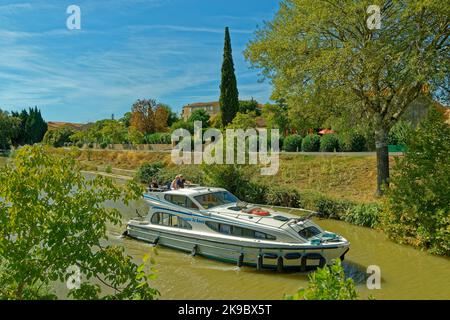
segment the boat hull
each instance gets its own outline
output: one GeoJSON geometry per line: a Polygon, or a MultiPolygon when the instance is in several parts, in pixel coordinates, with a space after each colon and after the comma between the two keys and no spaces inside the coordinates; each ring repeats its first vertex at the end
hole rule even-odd
{"type": "Polygon", "coordinates": [[[180,233],[167,230],[161,230],[132,225],[128,225],[127,230],[127,236],[136,239],[155,244],[179,250],[212,259],[235,264],[239,266],[245,265],[256,267],[259,269],[298,269],[303,271],[332,264],[334,259],[339,259],[343,260],[349,249],[348,245],[308,246],[304,245],[280,244],[275,243],[267,244],[245,244],[239,241],[234,240],[214,239],[206,236],[180,233]]]}

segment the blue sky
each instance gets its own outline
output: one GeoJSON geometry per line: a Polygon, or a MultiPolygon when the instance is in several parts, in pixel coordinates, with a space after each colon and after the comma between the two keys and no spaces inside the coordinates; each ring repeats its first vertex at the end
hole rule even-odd
{"type": "Polygon", "coordinates": [[[129,111],[133,102],[139,98],[153,98],[160,102],[167,103],[178,113],[186,103],[218,100],[223,47],[224,27],[230,26],[236,72],[241,99],[254,98],[263,103],[268,102],[271,91],[270,82],[259,83],[258,70],[252,70],[241,54],[257,27],[272,19],[278,7],[278,0],[77,0],[65,1],[58,0],[10,1],[0,0],[0,109],[15,110],[38,105],[47,121],[87,122],[110,117],[113,112],[117,118],[129,111]],[[66,25],[67,15],[66,8],[73,3],[81,8],[81,30],[67,30],[66,25]]]}

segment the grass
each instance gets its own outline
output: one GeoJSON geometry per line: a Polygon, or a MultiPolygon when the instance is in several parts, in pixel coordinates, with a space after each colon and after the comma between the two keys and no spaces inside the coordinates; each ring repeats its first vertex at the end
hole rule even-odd
{"type": "MultiPolygon", "coordinates": [[[[280,167],[276,176],[261,176],[256,166],[251,174],[254,181],[271,185],[295,187],[304,194],[318,195],[325,194],[330,197],[365,203],[376,201],[375,193],[377,172],[375,156],[354,156],[350,157],[336,156],[318,156],[282,154],[280,158],[280,167]]],[[[76,150],[73,155],[87,168],[95,168],[99,166],[132,170],[137,170],[143,163],[152,163],[161,161],[167,165],[168,179],[172,176],[181,173],[194,182],[201,175],[199,166],[193,165],[174,165],[170,159],[170,153],[145,152],[133,151],[96,150],[76,150]]],[[[57,153],[65,153],[70,152],[63,149],[53,149],[57,153]]],[[[390,165],[394,163],[393,158],[390,165]]]]}

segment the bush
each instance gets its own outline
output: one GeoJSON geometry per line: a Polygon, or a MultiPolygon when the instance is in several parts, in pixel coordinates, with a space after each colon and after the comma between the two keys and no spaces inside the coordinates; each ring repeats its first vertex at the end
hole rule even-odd
{"type": "Polygon", "coordinates": [[[145,138],[145,142],[148,144],[170,144],[172,143],[171,138],[171,134],[169,133],[156,133],[148,135],[145,138]]]}
{"type": "Polygon", "coordinates": [[[164,168],[164,164],[161,162],[158,162],[154,163],[148,163],[141,166],[138,171],[137,176],[139,180],[143,183],[148,183],[153,179],[155,179],[160,170],[164,168]]]}
{"type": "Polygon", "coordinates": [[[345,200],[337,200],[326,198],[319,198],[316,204],[316,207],[320,217],[341,220],[350,209],[355,206],[353,203],[345,200]]]}
{"type": "Polygon", "coordinates": [[[270,187],[267,191],[265,199],[267,204],[277,206],[297,208],[301,208],[301,198],[300,194],[297,189],[293,188],[279,187],[270,187]]]}
{"type": "Polygon", "coordinates": [[[284,139],[283,146],[283,150],[287,152],[296,152],[301,151],[302,147],[302,137],[299,135],[290,135],[284,139]]]}
{"type": "Polygon", "coordinates": [[[313,134],[315,135],[307,135],[302,141],[302,148],[301,148],[303,152],[318,152],[320,149],[320,136],[313,134]]]}
{"type": "Polygon", "coordinates": [[[442,114],[431,107],[428,115],[419,126],[418,130],[406,141],[408,147],[403,157],[397,159],[394,172],[391,176],[391,186],[387,193],[387,199],[382,221],[382,227],[388,234],[393,239],[427,249],[433,254],[450,255],[450,130],[450,126],[446,123],[442,114]]]}
{"type": "Polygon", "coordinates": [[[300,289],[295,295],[291,296],[286,295],[285,300],[356,300],[358,296],[354,282],[351,278],[346,278],[345,275],[344,270],[339,259],[336,259],[333,265],[322,268],[309,275],[309,285],[307,289],[300,289]]]}
{"type": "Polygon", "coordinates": [[[91,149],[95,146],[94,145],[93,143],[89,143],[88,146],[89,149],[91,149]]]}
{"type": "Polygon", "coordinates": [[[320,151],[325,152],[332,152],[339,151],[339,140],[337,135],[335,134],[326,134],[321,138],[320,143],[320,151]]]}
{"type": "Polygon", "coordinates": [[[366,146],[367,142],[367,141],[364,135],[360,133],[356,132],[351,132],[347,135],[345,135],[339,136],[339,145],[340,151],[347,152],[360,152],[368,150],[366,146]]]}
{"type": "Polygon", "coordinates": [[[74,132],[71,128],[65,127],[63,127],[58,129],[52,130],[48,130],[45,134],[43,139],[43,143],[49,145],[50,145],[56,148],[62,147],[67,143],[69,142],[70,138],[70,136],[74,134],[74,132]]]}
{"type": "Polygon", "coordinates": [[[343,220],[349,223],[356,225],[365,227],[374,228],[378,225],[380,219],[381,207],[377,204],[362,204],[351,207],[347,210],[343,216],[343,220]]]}
{"type": "Polygon", "coordinates": [[[236,195],[239,198],[244,201],[255,204],[266,204],[266,200],[267,186],[260,184],[246,181],[244,185],[242,187],[238,188],[236,195]]]}
{"type": "Polygon", "coordinates": [[[112,172],[112,167],[109,165],[105,168],[105,172],[109,174],[113,173],[112,172]]]}
{"type": "Polygon", "coordinates": [[[108,143],[104,142],[103,141],[100,145],[101,150],[102,149],[106,149],[108,145],[108,143]]]}
{"type": "Polygon", "coordinates": [[[78,142],[77,144],[76,142],[76,146],[81,149],[82,147],[83,149],[84,144],[82,142],[78,142]]]}
{"type": "Polygon", "coordinates": [[[389,133],[389,144],[392,145],[406,145],[410,135],[414,132],[412,125],[408,122],[404,121],[399,121],[392,127],[389,133]]]}

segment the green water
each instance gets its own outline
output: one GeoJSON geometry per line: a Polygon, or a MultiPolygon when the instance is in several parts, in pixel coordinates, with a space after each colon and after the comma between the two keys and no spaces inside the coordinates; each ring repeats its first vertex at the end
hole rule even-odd
{"type": "MultiPolygon", "coordinates": [[[[372,295],[377,299],[450,299],[450,259],[433,256],[413,248],[397,244],[387,239],[382,232],[355,226],[343,222],[331,220],[317,220],[316,222],[326,229],[344,235],[351,243],[351,249],[346,258],[345,265],[346,273],[354,279],[362,298],[372,295]],[[366,271],[368,265],[378,265],[381,269],[382,282],[380,290],[368,290],[366,286],[366,271]]],[[[159,246],[157,259],[158,279],[152,283],[162,292],[161,299],[281,299],[285,293],[292,294],[298,289],[307,285],[307,274],[298,273],[277,273],[273,271],[258,271],[254,268],[244,267],[240,269],[233,265],[219,262],[200,257],[192,257],[188,254],[159,246]]],[[[110,243],[124,246],[129,254],[139,259],[150,250],[150,244],[120,237],[123,227],[110,227],[110,243]]],[[[122,211],[124,224],[130,218],[135,216],[134,208],[126,208],[121,205],[114,205],[122,211]]],[[[140,203],[142,213],[145,209],[145,205],[140,203]]]]}

